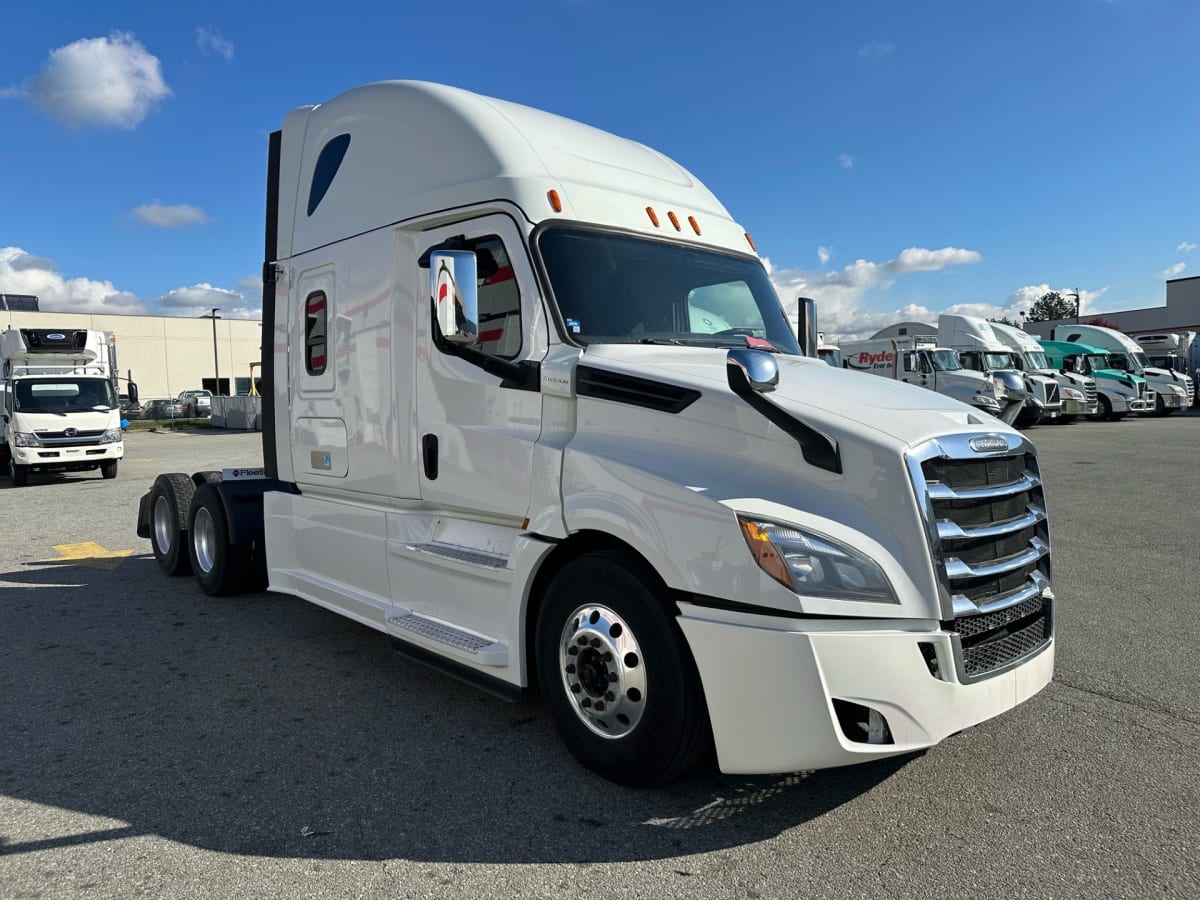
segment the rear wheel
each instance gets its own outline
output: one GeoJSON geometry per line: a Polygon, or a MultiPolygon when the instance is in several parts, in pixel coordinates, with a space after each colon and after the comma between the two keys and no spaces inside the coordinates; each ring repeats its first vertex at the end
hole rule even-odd
{"type": "Polygon", "coordinates": [[[188,513],[195,488],[191,479],[183,473],[171,473],[158,476],[151,493],[151,540],[154,554],[164,572],[172,577],[187,574],[191,569],[187,541],[188,513]]]}
{"type": "Polygon", "coordinates": [[[114,479],[118,476],[119,460],[113,459],[101,463],[99,468],[103,479],[114,479]]]}
{"type": "Polygon", "coordinates": [[[544,696],[561,739],[582,765],[618,783],[636,787],[665,783],[684,775],[710,747],[711,735],[699,675],[664,594],[638,560],[626,554],[608,551],[590,554],[571,562],[551,580],[538,620],[535,641],[537,671],[544,696]]]}
{"type": "Polygon", "coordinates": [[[249,587],[255,573],[252,567],[251,546],[230,543],[224,505],[218,492],[208,483],[197,488],[192,499],[189,522],[189,551],[192,569],[202,590],[210,596],[224,596],[243,592],[249,587]]]}

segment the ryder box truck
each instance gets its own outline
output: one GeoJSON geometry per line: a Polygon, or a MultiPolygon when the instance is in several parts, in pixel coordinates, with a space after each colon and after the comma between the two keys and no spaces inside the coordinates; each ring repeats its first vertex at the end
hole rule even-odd
{"type": "Polygon", "coordinates": [[[583,764],[623,784],[657,784],[682,774],[713,744],[720,769],[735,773],[780,772],[868,761],[925,748],[1022,703],[1050,682],[1054,659],[1050,540],[1036,449],[1002,421],[932,392],[834,369],[816,357],[815,325],[805,329],[804,353],[749,237],[695,176],[653,149],[557,116],[446,86],[386,81],[289,113],[270,140],[264,292],[264,471],[160,475],[140,504],[139,530],[168,574],[194,573],[205,592],[219,595],[264,582],[392,636],[398,648],[507,697],[537,685],[561,738],[583,764]]]}

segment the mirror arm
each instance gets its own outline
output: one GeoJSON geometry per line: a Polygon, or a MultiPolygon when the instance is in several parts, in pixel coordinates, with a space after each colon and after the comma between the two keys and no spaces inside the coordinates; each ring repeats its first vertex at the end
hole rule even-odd
{"type": "Polygon", "coordinates": [[[431,317],[433,342],[436,348],[446,355],[456,356],[494,376],[502,379],[501,387],[521,390],[540,391],[540,364],[535,361],[509,361],[488,354],[470,345],[456,343],[446,340],[437,319],[435,302],[431,297],[431,317]]]}

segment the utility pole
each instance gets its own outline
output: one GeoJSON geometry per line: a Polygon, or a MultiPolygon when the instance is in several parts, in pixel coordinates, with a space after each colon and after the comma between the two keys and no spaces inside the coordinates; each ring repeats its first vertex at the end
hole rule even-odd
{"type": "Polygon", "coordinates": [[[198,317],[203,318],[210,318],[212,322],[214,362],[215,383],[213,392],[214,396],[221,396],[220,387],[217,336],[216,325],[216,321],[220,318],[217,314],[221,308],[212,308],[210,314],[202,315],[198,317]]]}

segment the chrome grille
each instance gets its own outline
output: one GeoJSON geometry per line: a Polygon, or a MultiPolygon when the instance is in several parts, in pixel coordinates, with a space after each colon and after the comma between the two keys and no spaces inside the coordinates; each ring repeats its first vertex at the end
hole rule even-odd
{"type": "Polygon", "coordinates": [[[1089,405],[1093,405],[1097,402],[1098,396],[1098,391],[1094,380],[1088,380],[1084,386],[1084,391],[1086,400],[1089,405]]]}
{"type": "Polygon", "coordinates": [[[1006,436],[1010,450],[984,456],[971,450],[967,436],[941,439],[922,447],[908,465],[925,512],[943,596],[943,608],[948,615],[942,626],[952,634],[959,679],[967,683],[1004,671],[1044,648],[1052,638],[1052,595],[1050,588],[1050,548],[1044,496],[1037,459],[1032,445],[1018,436],[1006,436]]]}

